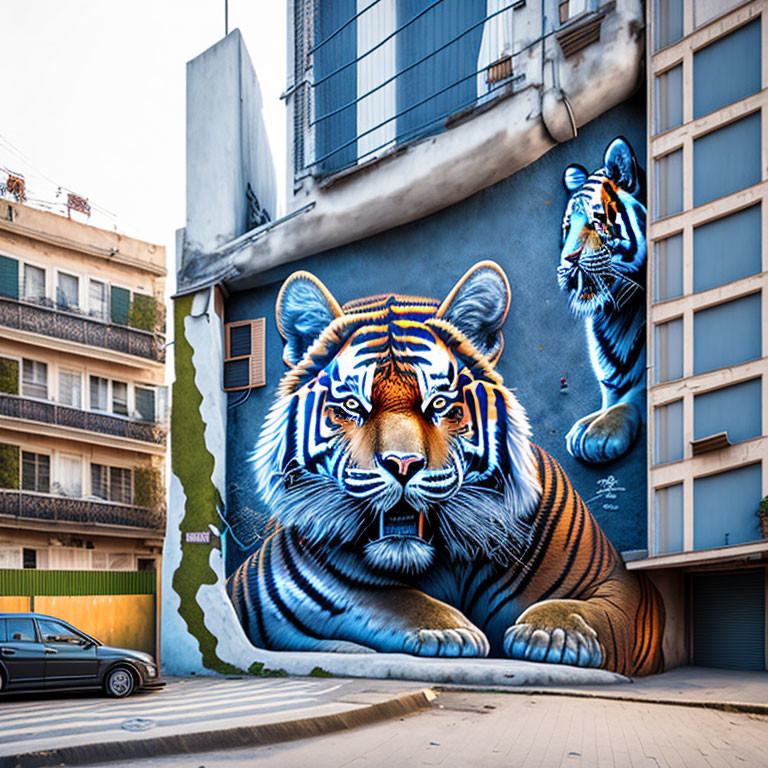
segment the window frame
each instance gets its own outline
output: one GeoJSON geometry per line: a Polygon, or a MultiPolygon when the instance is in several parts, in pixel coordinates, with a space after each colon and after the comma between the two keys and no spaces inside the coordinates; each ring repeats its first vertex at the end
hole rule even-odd
{"type": "Polygon", "coordinates": [[[53,300],[54,306],[57,311],[68,312],[72,314],[83,314],[82,290],[83,284],[83,275],[64,268],[55,267],[54,288],[55,296],[53,300]],[[60,306],[58,301],[59,279],[59,275],[75,278],[78,284],[77,293],[77,305],[73,310],[72,308],[66,309],[60,306]]]}
{"type": "Polygon", "coordinates": [[[56,366],[57,371],[56,382],[57,391],[56,392],[56,403],[68,407],[75,408],[79,410],[83,410],[83,377],[84,373],[83,369],[71,368],[67,366],[56,366]],[[80,395],[79,404],[75,405],[63,402],[61,398],[61,374],[76,375],[79,379],[80,395]]]}
{"type": "MultiPolygon", "coordinates": [[[[49,363],[31,358],[21,357],[20,384],[20,395],[26,398],[33,399],[45,402],[50,402],[51,398],[51,388],[49,384],[50,377],[49,372],[53,366],[49,363]],[[24,362],[29,362],[38,365],[45,366],[46,375],[45,376],[45,397],[40,397],[36,395],[27,394],[24,390],[25,379],[24,376],[24,362]]],[[[33,381],[29,383],[33,386],[40,386],[39,382],[33,381]]]]}
{"type": "Polygon", "coordinates": [[[31,493],[52,494],[51,488],[53,481],[54,451],[42,449],[27,450],[21,445],[19,445],[19,491],[23,493],[31,493]],[[36,488],[34,490],[24,488],[23,481],[23,475],[24,453],[32,454],[36,457],[35,464],[35,484],[36,488]],[[37,489],[39,477],[37,457],[44,456],[48,458],[48,491],[41,491],[37,489]]]}

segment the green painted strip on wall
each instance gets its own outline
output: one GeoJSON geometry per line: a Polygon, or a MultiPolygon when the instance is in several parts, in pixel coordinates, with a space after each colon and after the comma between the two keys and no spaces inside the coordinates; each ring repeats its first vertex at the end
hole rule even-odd
{"type": "Polygon", "coordinates": [[[0,596],[63,596],[156,594],[156,573],[152,571],[52,571],[38,570],[0,569],[0,596]]]}

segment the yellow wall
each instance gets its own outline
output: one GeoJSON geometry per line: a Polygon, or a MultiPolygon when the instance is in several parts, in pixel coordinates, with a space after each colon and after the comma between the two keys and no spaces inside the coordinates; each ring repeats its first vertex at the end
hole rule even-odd
{"type": "Polygon", "coordinates": [[[31,610],[30,605],[30,598],[22,596],[0,596],[0,613],[6,612],[10,613],[17,612],[28,612],[31,610]]]}
{"type": "Polygon", "coordinates": [[[155,626],[154,595],[102,595],[98,596],[35,596],[34,601],[35,611],[61,618],[107,645],[145,651],[154,655],[155,651],[155,626]]]}
{"type": "MultiPolygon", "coordinates": [[[[107,645],[145,651],[155,655],[155,600],[153,595],[102,595],[98,596],[34,596],[34,611],[63,619],[77,628],[107,645]]],[[[0,596],[0,612],[26,612],[31,610],[29,598],[0,596]]]]}

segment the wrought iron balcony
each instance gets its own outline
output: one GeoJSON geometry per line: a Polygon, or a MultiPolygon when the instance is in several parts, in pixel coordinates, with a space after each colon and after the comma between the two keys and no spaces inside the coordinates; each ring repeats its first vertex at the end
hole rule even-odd
{"type": "Polygon", "coordinates": [[[0,393],[0,415],[43,423],[95,432],[106,435],[127,438],[160,445],[166,445],[166,430],[154,423],[136,421],[107,414],[91,412],[42,400],[37,400],[9,394],[0,393]]]}
{"type": "Polygon", "coordinates": [[[165,512],[162,508],[155,510],[137,506],[90,499],[76,498],[24,491],[4,489],[0,489],[0,515],[5,515],[32,520],[123,526],[152,530],[163,530],[165,526],[165,512]]]}
{"type": "Polygon", "coordinates": [[[46,306],[0,296],[0,325],[40,334],[54,338],[112,350],[160,362],[165,362],[165,337],[157,333],[106,322],[90,317],[46,306]]]}

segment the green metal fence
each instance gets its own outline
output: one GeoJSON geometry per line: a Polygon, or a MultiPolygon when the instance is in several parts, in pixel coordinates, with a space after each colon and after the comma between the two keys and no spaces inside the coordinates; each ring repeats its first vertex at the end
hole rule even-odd
{"type": "Polygon", "coordinates": [[[156,594],[156,573],[152,571],[59,571],[0,569],[0,596],[68,596],[156,594]]]}

